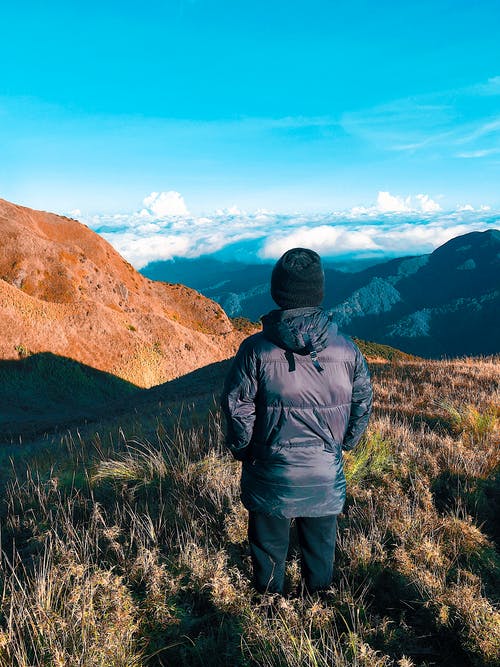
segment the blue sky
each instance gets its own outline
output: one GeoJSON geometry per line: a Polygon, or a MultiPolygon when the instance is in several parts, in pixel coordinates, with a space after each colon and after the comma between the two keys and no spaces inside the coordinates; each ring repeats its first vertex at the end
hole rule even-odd
{"type": "Polygon", "coordinates": [[[500,5],[499,1],[443,0],[413,2],[308,0],[166,0],[162,2],[51,2],[6,3],[2,10],[3,28],[0,55],[0,196],[29,206],[76,214],[99,227],[100,216],[129,215],[127,230],[144,208],[155,218],[176,214],[217,218],[233,206],[245,212],[269,208],[281,214],[302,213],[319,214],[362,207],[387,213],[454,211],[464,206],[500,208],[500,5]],[[143,203],[150,193],[181,193],[166,197],[156,212],[143,203]],[[389,193],[399,201],[387,212],[379,193],[389,193]],[[436,207],[421,205],[425,195],[436,207]]]}

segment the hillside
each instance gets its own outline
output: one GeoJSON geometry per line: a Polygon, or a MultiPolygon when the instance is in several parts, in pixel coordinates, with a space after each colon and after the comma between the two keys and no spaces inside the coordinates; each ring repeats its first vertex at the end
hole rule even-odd
{"type": "Polygon", "coordinates": [[[209,363],[231,356],[242,338],[218,304],[182,285],[153,282],[135,271],[105,240],[76,220],[18,206],[0,199],[0,360],[12,360],[46,352],[69,358],[142,387],[155,385],[209,363]]]}
{"type": "Polygon", "coordinates": [[[355,451],[344,455],[348,497],[339,525],[333,587],[323,596],[301,596],[297,536],[292,533],[285,597],[255,596],[251,587],[245,511],[239,498],[239,465],[223,450],[220,414],[214,401],[228,362],[217,363],[144,393],[146,404],[132,396],[129,411],[96,425],[75,425],[68,434],[45,438],[37,447],[3,447],[3,476],[10,475],[2,508],[2,598],[0,602],[0,667],[42,665],[131,667],[135,666],[234,667],[497,667],[500,655],[500,536],[497,518],[500,511],[499,394],[500,358],[370,363],[374,387],[374,411],[367,434],[355,451]]]}
{"type": "MultiPolygon", "coordinates": [[[[500,304],[500,231],[492,229],[484,232],[474,232],[454,238],[427,255],[399,258],[381,263],[350,274],[325,265],[326,286],[324,306],[333,309],[340,328],[351,335],[399,348],[416,355],[437,358],[443,356],[494,354],[499,350],[500,304]]],[[[269,294],[271,265],[244,265],[233,262],[228,264],[208,258],[196,260],[156,263],[142,270],[148,277],[175,280],[177,274],[182,275],[186,284],[196,286],[201,292],[220,303],[230,316],[242,315],[256,320],[264,313],[276,307],[269,294]]]]}
{"type": "MultiPolygon", "coordinates": [[[[169,405],[205,396],[204,405],[217,399],[231,360],[212,363],[186,373],[175,379],[144,389],[111,374],[96,369],[71,359],[45,352],[30,355],[18,360],[0,360],[0,443],[23,443],[40,440],[56,432],[63,433],[76,424],[97,424],[114,419],[123,414],[153,415],[158,411],[158,403],[169,405]]],[[[408,361],[419,359],[391,347],[360,340],[355,340],[362,352],[369,361],[380,363],[408,361]]],[[[256,325],[246,320],[238,319],[233,322],[235,328],[243,337],[255,333],[256,325]]]]}

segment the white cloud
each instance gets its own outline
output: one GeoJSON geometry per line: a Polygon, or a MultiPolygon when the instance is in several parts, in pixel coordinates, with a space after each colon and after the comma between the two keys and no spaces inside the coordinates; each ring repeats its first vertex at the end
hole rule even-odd
{"type": "Polygon", "coordinates": [[[404,199],[399,196],[394,196],[386,191],[379,191],[377,198],[377,203],[376,205],[378,210],[384,213],[392,212],[397,213],[406,212],[411,210],[410,205],[410,200],[409,196],[404,199]]]}
{"type": "Polygon", "coordinates": [[[380,250],[380,248],[367,233],[357,230],[351,230],[345,227],[339,227],[327,225],[322,225],[309,228],[303,227],[280,238],[267,240],[259,254],[263,258],[275,258],[281,255],[289,249],[295,247],[308,247],[323,255],[340,254],[355,250],[380,250]]]}
{"type": "MultiPolygon", "coordinates": [[[[393,213],[398,214],[415,212],[428,213],[434,213],[441,210],[441,206],[427,194],[418,194],[413,197],[409,196],[404,197],[397,195],[393,195],[389,192],[380,190],[377,197],[376,210],[382,213],[393,213]]],[[[367,213],[372,209],[366,209],[367,213]]],[[[358,214],[362,211],[358,209],[358,214]]]]}
{"type": "Polygon", "coordinates": [[[356,207],[351,208],[349,212],[349,215],[354,218],[367,215],[373,214],[376,212],[376,208],[374,207],[354,206],[356,207]]]}
{"type": "Polygon", "coordinates": [[[164,192],[153,192],[144,199],[143,203],[147,210],[153,215],[158,217],[171,216],[180,216],[188,214],[188,210],[183,197],[179,192],[173,191],[168,191],[164,192]]]}
{"type": "MultiPolygon", "coordinates": [[[[423,224],[407,223],[391,229],[380,229],[379,234],[383,243],[384,249],[388,252],[392,252],[409,253],[409,249],[417,249],[421,252],[429,252],[452,238],[466,233],[473,230],[470,225],[464,224],[447,224],[440,220],[438,223],[430,224],[423,224]]],[[[478,229],[481,225],[475,225],[473,229],[478,229]]]]}
{"type": "Polygon", "coordinates": [[[476,159],[489,156],[490,155],[494,155],[500,153],[500,148],[489,148],[485,149],[480,149],[472,151],[467,152],[461,152],[456,155],[456,157],[468,159],[476,159]]]}
{"type": "Polygon", "coordinates": [[[143,236],[137,236],[137,229],[133,232],[117,233],[104,233],[103,237],[109,242],[128,260],[137,268],[140,269],[150,262],[157,260],[166,260],[181,256],[186,256],[189,252],[191,245],[191,241],[189,236],[167,234],[163,235],[157,234],[151,235],[147,233],[143,236]]]}
{"type": "Polygon", "coordinates": [[[149,222],[144,224],[136,226],[135,228],[136,232],[144,234],[152,233],[156,233],[161,231],[161,226],[157,223],[151,222],[149,222]]]}
{"type": "Polygon", "coordinates": [[[232,206],[228,208],[218,209],[215,212],[216,215],[221,216],[239,216],[244,215],[244,212],[241,210],[235,205],[232,206]]]}
{"type": "Polygon", "coordinates": [[[427,195],[425,194],[417,194],[416,197],[420,204],[420,209],[425,213],[433,213],[441,210],[441,206],[427,195]]]}
{"type": "Polygon", "coordinates": [[[470,143],[486,136],[500,133],[500,116],[491,120],[482,122],[470,132],[459,138],[456,142],[458,144],[470,143]]]}
{"type": "Polygon", "coordinates": [[[457,212],[470,211],[486,212],[491,210],[491,206],[482,204],[476,209],[469,203],[466,204],[458,206],[457,211],[457,212]]]}

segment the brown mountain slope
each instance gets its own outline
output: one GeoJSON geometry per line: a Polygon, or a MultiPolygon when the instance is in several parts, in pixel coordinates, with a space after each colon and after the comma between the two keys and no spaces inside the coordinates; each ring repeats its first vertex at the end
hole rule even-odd
{"type": "Polygon", "coordinates": [[[236,331],[219,305],[187,287],[151,281],[140,274],[103,239],[84,225],[72,219],[15,205],[0,199],[0,359],[14,359],[31,353],[48,352],[72,358],[100,370],[106,371],[143,387],[156,385],[205,365],[232,356],[244,335],[236,331]]]}

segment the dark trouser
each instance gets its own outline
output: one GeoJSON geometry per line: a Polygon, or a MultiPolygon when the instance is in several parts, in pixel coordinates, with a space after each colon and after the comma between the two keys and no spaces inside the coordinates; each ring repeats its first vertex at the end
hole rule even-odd
{"type": "MultiPolygon", "coordinates": [[[[259,513],[249,512],[248,533],[253,570],[255,588],[260,592],[283,592],[285,564],[289,544],[290,519],[274,517],[259,513]]],[[[295,519],[301,553],[301,569],[303,581],[308,591],[312,592],[328,588],[332,580],[336,535],[337,514],[321,517],[299,517],[295,519]]]]}

